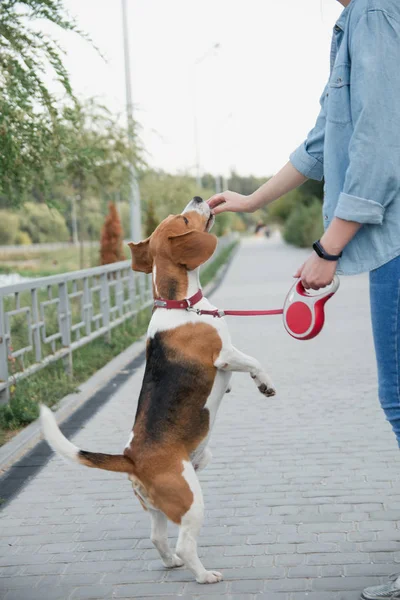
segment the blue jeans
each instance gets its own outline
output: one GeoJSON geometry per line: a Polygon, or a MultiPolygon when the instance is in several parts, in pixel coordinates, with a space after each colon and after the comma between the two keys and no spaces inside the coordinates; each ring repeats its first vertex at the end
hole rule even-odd
{"type": "Polygon", "coordinates": [[[378,370],[379,398],[387,419],[390,422],[400,447],[400,316],[400,256],[380,267],[370,272],[370,293],[372,325],[378,370]]]}

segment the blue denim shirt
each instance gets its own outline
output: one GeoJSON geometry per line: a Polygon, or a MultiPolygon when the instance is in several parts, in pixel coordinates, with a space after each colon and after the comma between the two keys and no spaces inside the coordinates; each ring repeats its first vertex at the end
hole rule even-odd
{"type": "Polygon", "coordinates": [[[332,43],[330,77],[321,98],[321,110],[314,127],[303,144],[292,153],[290,159],[295,168],[309,178],[325,181],[323,213],[325,229],[335,216],[342,219],[362,223],[362,227],[345,249],[337,271],[344,274],[354,274],[372,270],[384,264],[400,254],[400,0],[352,0],[342,13],[334,28],[332,43]]]}

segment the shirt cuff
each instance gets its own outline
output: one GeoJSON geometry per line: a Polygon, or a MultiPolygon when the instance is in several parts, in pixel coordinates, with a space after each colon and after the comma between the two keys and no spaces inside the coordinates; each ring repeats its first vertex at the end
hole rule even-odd
{"type": "Polygon", "coordinates": [[[347,194],[342,192],[339,197],[339,200],[335,212],[335,217],[348,221],[352,221],[363,224],[382,224],[385,211],[385,209],[382,205],[375,201],[347,194]]]}
{"type": "Polygon", "coordinates": [[[305,143],[302,143],[290,156],[290,161],[295,168],[306,177],[319,181],[323,180],[324,171],[323,162],[310,154],[306,151],[305,143]]]}

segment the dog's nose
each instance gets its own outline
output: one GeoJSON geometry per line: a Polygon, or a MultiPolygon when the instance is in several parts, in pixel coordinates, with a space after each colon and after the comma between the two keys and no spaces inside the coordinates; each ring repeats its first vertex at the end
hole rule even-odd
{"type": "Polygon", "coordinates": [[[202,197],[197,196],[193,198],[193,200],[195,203],[199,203],[199,204],[205,201],[201,198],[202,197]]]}

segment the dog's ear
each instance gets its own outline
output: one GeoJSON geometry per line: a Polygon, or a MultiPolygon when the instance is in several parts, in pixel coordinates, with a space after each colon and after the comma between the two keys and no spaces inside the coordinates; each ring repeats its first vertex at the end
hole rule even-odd
{"type": "Polygon", "coordinates": [[[138,271],[146,273],[152,272],[153,263],[149,248],[150,238],[148,238],[141,242],[137,243],[129,242],[128,245],[130,247],[132,259],[132,268],[134,271],[138,271]]]}
{"type": "Polygon", "coordinates": [[[174,262],[186,266],[187,270],[192,270],[198,267],[209,259],[214,253],[217,243],[217,238],[212,234],[195,230],[192,230],[179,235],[169,237],[172,250],[172,257],[174,262]]]}

